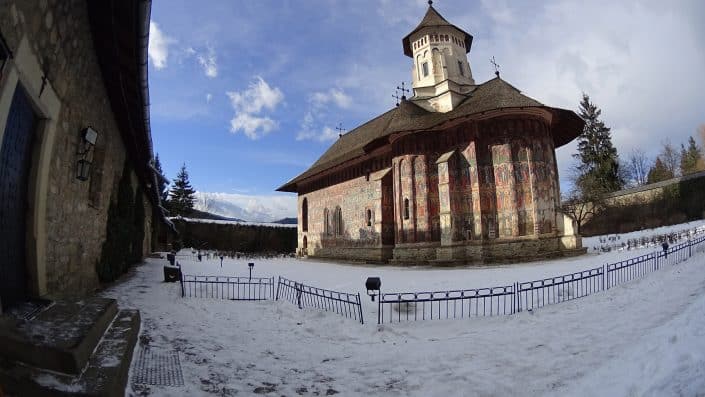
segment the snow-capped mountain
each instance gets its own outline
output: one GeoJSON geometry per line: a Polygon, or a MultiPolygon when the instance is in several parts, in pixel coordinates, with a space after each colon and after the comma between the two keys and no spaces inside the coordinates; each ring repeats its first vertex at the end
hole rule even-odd
{"type": "Polygon", "coordinates": [[[296,216],[296,197],[281,195],[261,196],[227,193],[196,192],[196,196],[197,200],[194,206],[198,211],[204,211],[227,217],[241,219],[253,222],[272,222],[283,218],[296,216]]]}

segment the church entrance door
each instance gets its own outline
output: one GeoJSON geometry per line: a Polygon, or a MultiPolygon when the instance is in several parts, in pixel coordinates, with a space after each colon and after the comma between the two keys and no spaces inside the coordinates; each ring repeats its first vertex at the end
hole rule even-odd
{"type": "Polygon", "coordinates": [[[13,97],[4,131],[0,153],[0,296],[3,310],[27,297],[26,256],[26,241],[28,210],[28,182],[31,165],[32,145],[37,122],[37,117],[23,88],[18,84],[13,97]]]}

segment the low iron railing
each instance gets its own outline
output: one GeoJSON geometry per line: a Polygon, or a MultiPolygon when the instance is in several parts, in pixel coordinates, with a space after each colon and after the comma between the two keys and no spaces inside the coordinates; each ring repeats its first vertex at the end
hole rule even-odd
{"type": "Polygon", "coordinates": [[[182,275],[181,279],[182,297],[212,298],[217,299],[252,301],[263,300],[274,300],[274,277],[269,278],[257,277],[202,276],[188,275],[182,275]]]}
{"type": "Polygon", "coordinates": [[[605,271],[604,266],[574,273],[526,282],[517,283],[517,311],[529,310],[586,296],[604,289],[604,277],[605,271]]]}
{"type": "Polygon", "coordinates": [[[378,312],[378,323],[425,320],[504,315],[514,313],[515,307],[514,292],[515,285],[475,289],[426,292],[406,292],[384,293],[379,295],[378,312]]]}
{"type": "Polygon", "coordinates": [[[334,312],[348,318],[353,318],[364,324],[361,299],[359,293],[355,294],[329,290],[310,286],[290,280],[280,276],[278,280],[276,296],[276,300],[282,299],[297,305],[301,309],[308,307],[334,312]]]}

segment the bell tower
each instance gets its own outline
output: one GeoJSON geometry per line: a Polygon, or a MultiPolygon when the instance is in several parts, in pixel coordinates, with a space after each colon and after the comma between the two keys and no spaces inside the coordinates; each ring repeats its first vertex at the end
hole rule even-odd
{"type": "Polygon", "coordinates": [[[473,39],[472,35],[451,24],[437,12],[429,0],[429,7],[420,24],[403,39],[404,54],[412,58],[413,62],[412,71],[412,86],[415,94],[410,100],[429,111],[440,112],[444,113],[452,110],[467,97],[468,93],[474,89],[475,85],[467,55],[470,51],[473,39]]]}

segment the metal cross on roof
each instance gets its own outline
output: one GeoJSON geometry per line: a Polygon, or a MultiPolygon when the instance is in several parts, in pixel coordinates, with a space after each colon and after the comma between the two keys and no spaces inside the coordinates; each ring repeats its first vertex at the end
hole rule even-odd
{"type": "Polygon", "coordinates": [[[335,129],[339,131],[339,137],[340,137],[347,131],[342,127],[342,123],[339,123],[339,126],[335,127],[335,129]]]}
{"type": "Polygon", "coordinates": [[[496,76],[499,77],[500,77],[500,73],[499,70],[500,65],[496,63],[494,55],[491,59],[491,62],[494,67],[496,76]]]}
{"type": "Polygon", "coordinates": [[[391,96],[396,99],[396,106],[399,106],[400,102],[399,103],[400,97],[398,94],[399,90],[398,87],[394,95],[391,96]]]}
{"type": "Polygon", "coordinates": [[[410,92],[410,90],[405,88],[405,82],[402,81],[401,83],[401,87],[397,86],[397,90],[400,90],[402,94],[401,100],[406,100],[405,92],[406,93],[410,92]]]}

